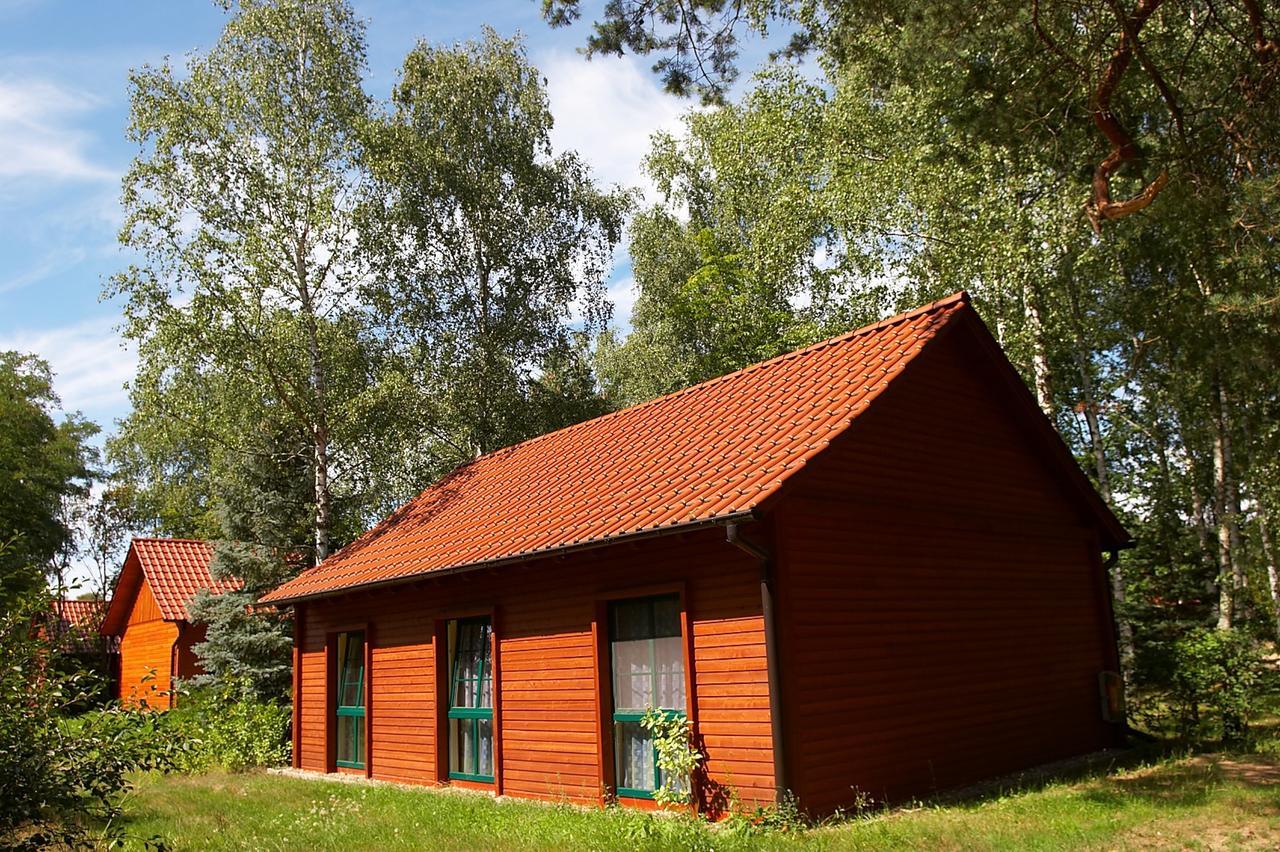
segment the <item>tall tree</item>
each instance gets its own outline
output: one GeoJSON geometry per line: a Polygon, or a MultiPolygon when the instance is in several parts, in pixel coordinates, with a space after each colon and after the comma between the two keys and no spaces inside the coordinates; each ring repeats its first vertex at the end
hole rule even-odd
{"type": "Polygon", "coordinates": [[[365,56],[363,26],[342,0],[241,0],[214,48],[190,58],[185,69],[147,66],[131,75],[131,138],[143,148],[126,176],[123,198],[126,218],[120,241],[140,254],[140,263],[113,278],[111,293],[127,296],[125,334],[138,342],[144,378],[134,386],[133,401],[140,418],[157,411],[163,421],[187,406],[178,395],[198,388],[205,372],[240,380],[260,403],[278,405],[306,435],[310,446],[314,517],[311,528],[314,559],[323,559],[331,550],[335,521],[332,473],[336,429],[351,401],[331,388],[342,317],[365,274],[356,240],[354,211],[360,190],[359,131],[368,113],[368,100],[360,85],[365,56]],[[195,367],[180,378],[171,366],[177,362],[195,367]]]}
{"type": "MultiPolygon", "coordinates": [[[[419,406],[431,431],[429,445],[440,468],[528,437],[549,424],[531,416],[534,396],[586,391],[581,382],[546,381],[573,359],[571,327],[575,312],[590,329],[608,320],[603,281],[620,229],[625,196],[597,189],[584,162],[574,153],[554,153],[550,140],[552,120],[544,84],[519,43],[487,30],[481,39],[446,48],[420,44],[406,58],[389,114],[380,119],[368,163],[378,180],[379,197],[367,210],[379,270],[363,291],[383,324],[378,336],[417,392],[406,404],[419,406]]],[[[573,418],[574,405],[557,407],[573,418]]]]}
{"type": "MultiPolygon", "coordinates": [[[[1100,208],[1096,168],[1099,140],[1077,70],[1063,74],[1028,9],[880,6],[851,29],[826,31],[823,84],[805,84],[794,71],[766,70],[739,102],[692,114],[683,140],[658,139],[651,156],[663,202],[637,219],[631,235],[640,292],[632,336],[605,340],[600,366],[607,387],[630,384],[639,399],[696,380],[675,340],[709,342],[697,357],[721,370],[753,359],[733,346],[743,335],[673,334],[668,330],[698,314],[688,304],[709,270],[741,299],[757,288],[782,296],[783,321],[763,332],[761,348],[791,346],[783,330],[833,333],[892,303],[905,306],[968,288],[1035,396],[1141,543],[1114,566],[1112,577],[1127,673],[1151,671],[1153,656],[1175,632],[1199,624],[1271,628],[1248,610],[1272,611],[1265,531],[1275,526],[1274,508],[1257,497],[1279,383],[1267,363],[1278,339],[1274,143],[1265,131],[1278,113],[1261,107],[1272,92],[1260,78],[1240,119],[1244,138],[1224,138],[1208,116],[1223,116],[1218,101],[1183,123],[1192,148],[1178,147],[1170,104],[1141,62],[1167,62],[1179,48],[1191,59],[1177,90],[1196,103],[1223,79],[1226,101],[1241,104],[1240,54],[1222,20],[1181,19],[1162,7],[1131,46],[1135,70],[1113,96],[1149,157],[1167,166],[1171,176],[1117,222],[1100,208]],[[717,252],[699,255],[699,240],[717,252]]],[[[1134,156],[1106,174],[1118,197],[1142,197],[1158,175],[1134,156]]],[[[1102,47],[1113,16],[1088,18],[1072,49],[1099,51],[1098,69],[1112,62],[1102,47]]],[[[1037,10],[1040,29],[1066,25],[1059,7],[1037,10]]],[[[712,313],[719,321],[733,317],[732,301],[721,300],[712,313]]]]}
{"type": "MultiPolygon", "coordinates": [[[[1092,133],[1095,144],[1076,161],[1091,171],[1085,209],[1094,226],[1147,209],[1171,179],[1191,185],[1213,172],[1207,160],[1234,160],[1251,174],[1269,170],[1280,96],[1280,21],[1264,0],[1219,5],[1209,0],[1008,0],[976,6],[953,0],[930,3],[773,0],[616,0],[605,5],[587,41],[586,54],[659,54],[654,68],[671,92],[700,94],[705,101],[722,102],[737,74],[738,41],[746,34],[764,36],[777,29],[791,30],[791,41],[776,54],[797,57],[816,51],[833,66],[870,70],[877,86],[918,85],[932,74],[944,78],[957,69],[981,89],[1003,79],[1012,84],[986,106],[1000,116],[1016,115],[1028,104],[1056,100],[1053,110],[1029,114],[1020,124],[987,123],[1012,142],[1012,133],[1030,136],[1043,145],[1055,145],[1063,124],[1092,133]]],[[[552,26],[565,26],[581,17],[581,0],[542,0],[543,15],[552,26]]],[[[960,98],[937,113],[951,123],[983,123],[960,98]]]]}
{"type": "Polygon", "coordinates": [[[43,588],[47,574],[74,545],[74,530],[68,523],[67,506],[86,497],[97,453],[88,442],[99,429],[78,414],[65,415],[59,423],[55,418],[60,403],[53,389],[53,376],[48,364],[34,355],[0,351],[0,611],[6,611],[18,598],[43,588]]]}
{"type": "Polygon", "coordinates": [[[741,103],[688,114],[682,135],[658,134],[644,166],[659,191],[660,201],[632,218],[629,246],[639,293],[632,319],[633,334],[621,344],[606,337],[599,356],[601,375],[615,405],[633,402],[682,387],[797,347],[876,317],[892,300],[888,283],[875,284],[888,249],[908,237],[893,217],[874,215],[884,204],[866,195],[870,184],[836,179],[842,172],[841,157],[864,146],[867,137],[858,118],[840,113],[826,89],[785,68],[764,71],[741,103]],[[832,126],[839,119],[854,127],[852,135],[836,136],[832,126]]]}

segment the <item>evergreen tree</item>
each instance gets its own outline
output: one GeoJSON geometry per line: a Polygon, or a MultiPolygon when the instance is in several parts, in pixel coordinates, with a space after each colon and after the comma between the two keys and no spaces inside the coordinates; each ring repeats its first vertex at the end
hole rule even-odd
{"type": "Polygon", "coordinates": [[[245,685],[261,698],[286,698],[290,687],[292,637],[292,619],[286,611],[253,606],[262,594],[295,575],[306,563],[303,546],[308,536],[311,499],[307,483],[310,460],[305,437],[283,426],[265,426],[253,436],[254,453],[246,456],[242,467],[232,475],[224,475],[219,482],[219,510],[220,538],[215,544],[210,569],[215,578],[239,581],[241,589],[213,596],[203,591],[190,605],[193,622],[206,625],[206,639],[194,647],[205,673],[195,679],[196,685],[219,683],[245,685]]]}

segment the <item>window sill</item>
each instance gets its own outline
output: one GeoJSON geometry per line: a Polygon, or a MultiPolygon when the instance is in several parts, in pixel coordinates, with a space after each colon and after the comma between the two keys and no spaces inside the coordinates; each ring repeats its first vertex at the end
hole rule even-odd
{"type": "Polygon", "coordinates": [[[447,777],[451,781],[461,781],[473,784],[494,785],[494,776],[476,775],[461,773],[450,772],[447,777]]]}
{"type": "Polygon", "coordinates": [[[624,798],[650,800],[654,800],[654,791],[629,788],[617,788],[616,795],[620,798],[624,798]]]}

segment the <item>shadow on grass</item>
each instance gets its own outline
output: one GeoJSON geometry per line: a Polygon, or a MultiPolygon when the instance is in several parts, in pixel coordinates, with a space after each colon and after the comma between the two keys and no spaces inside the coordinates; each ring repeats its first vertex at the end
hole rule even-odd
{"type": "MultiPolygon", "coordinates": [[[[1191,750],[1186,744],[1170,740],[1142,741],[1128,748],[1112,750],[1063,761],[944,793],[928,799],[927,804],[945,806],[975,806],[1008,796],[1038,792],[1061,785],[1079,785],[1081,798],[1110,807],[1122,807],[1129,802],[1144,801],[1172,806],[1192,807],[1205,804],[1214,792],[1227,784],[1250,789],[1273,789],[1277,791],[1276,811],[1280,814],[1280,755],[1250,751],[1222,753],[1191,750]]],[[[1255,731],[1254,740],[1267,743],[1280,735],[1280,726],[1255,731]]]]}
{"type": "MultiPolygon", "coordinates": [[[[1122,775],[1100,778],[1083,792],[1084,799],[1108,806],[1119,807],[1136,800],[1172,807],[1190,808],[1207,804],[1213,796],[1227,786],[1249,790],[1263,789],[1280,791],[1280,767],[1272,758],[1256,754],[1202,754],[1176,762],[1168,762],[1122,775]]],[[[1272,803],[1258,803],[1269,813],[1280,814],[1280,795],[1272,803]]]]}
{"type": "Polygon", "coordinates": [[[1060,785],[1081,783],[1093,780],[1104,781],[1117,773],[1126,771],[1179,754],[1162,743],[1142,743],[1131,747],[1109,750],[1067,759],[1020,772],[999,777],[961,788],[941,792],[927,800],[927,804],[943,806],[974,806],[1012,795],[1037,792],[1060,785]]]}

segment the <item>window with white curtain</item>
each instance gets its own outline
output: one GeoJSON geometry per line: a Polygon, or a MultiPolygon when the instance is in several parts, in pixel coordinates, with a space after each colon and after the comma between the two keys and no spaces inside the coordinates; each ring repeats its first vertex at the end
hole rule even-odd
{"type": "Polygon", "coordinates": [[[609,623],[613,700],[614,746],[617,794],[621,796],[649,797],[663,782],[651,736],[638,724],[648,708],[684,715],[686,708],[684,659],[679,596],[671,595],[613,602],[609,608],[609,623]]]}

